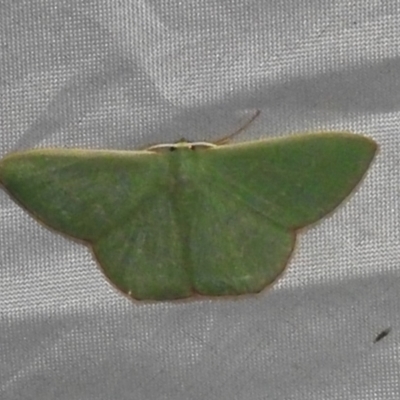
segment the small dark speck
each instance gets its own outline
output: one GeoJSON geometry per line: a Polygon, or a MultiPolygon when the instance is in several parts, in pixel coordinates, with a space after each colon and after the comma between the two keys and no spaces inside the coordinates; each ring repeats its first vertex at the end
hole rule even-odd
{"type": "Polygon", "coordinates": [[[390,326],[389,328],[386,329],[379,333],[376,337],[374,341],[374,343],[376,343],[381,340],[389,334],[391,330],[390,326]]]}

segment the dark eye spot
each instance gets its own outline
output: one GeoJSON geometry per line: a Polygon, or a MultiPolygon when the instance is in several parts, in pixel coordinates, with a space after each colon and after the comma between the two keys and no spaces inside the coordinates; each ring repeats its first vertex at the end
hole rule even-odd
{"type": "Polygon", "coordinates": [[[169,149],[171,152],[176,150],[176,147],[171,146],[169,149]]]}
{"type": "Polygon", "coordinates": [[[190,148],[193,152],[194,151],[196,150],[196,146],[190,146],[190,148]]]}

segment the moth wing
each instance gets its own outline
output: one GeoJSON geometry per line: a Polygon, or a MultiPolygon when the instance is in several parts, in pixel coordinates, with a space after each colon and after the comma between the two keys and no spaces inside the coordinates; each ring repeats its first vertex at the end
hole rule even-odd
{"type": "Polygon", "coordinates": [[[212,175],[216,184],[227,189],[254,209],[260,210],[279,225],[294,229],[300,228],[317,221],[335,209],[351,192],[364,176],[375,154],[377,147],[374,141],[360,135],[330,132],[326,133],[297,135],[289,137],[217,147],[203,152],[201,157],[202,167],[212,175]]]}
{"type": "Polygon", "coordinates": [[[32,150],[8,155],[0,162],[0,181],[6,189],[21,205],[42,222],[60,232],[89,243],[104,272],[119,289],[138,299],[161,299],[186,297],[191,294],[192,287],[182,261],[182,246],[169,194],[170,175],[165,158],[157,154],[146,152],[124,152],[69,150],[56,149],[52,150],[32,150]]]}
{"type": "Polygon", "coordinates": [[[192,271],[195,290],[203,294],[237,294],[257,292],[274,281],[283,271],[293,248],[296,230],[318,220],[330,212],[346,198],[364,175],[376,151],[376,146],[373,141],[360,136],[342,133],[328,133],[303,135],[286,138],[217,147],[199,153],[198,160],[199,166],[188,166],[189,173],[198,174],[194,180],[199,183],[196,206],[193,211],[190,248],[192,271]]]}
{"type": "Polygon", "coordinates": [[[131,211],[142,206],[159,191],[163,191],[168,181],[164,158],[150,152],[130,152],[93,150],[38,149],[10,154],[0,161],[0,182],[16,201],[42,222],[58,231],[78,239],[93,241],[116,224],[129,218],[131,211]]]}

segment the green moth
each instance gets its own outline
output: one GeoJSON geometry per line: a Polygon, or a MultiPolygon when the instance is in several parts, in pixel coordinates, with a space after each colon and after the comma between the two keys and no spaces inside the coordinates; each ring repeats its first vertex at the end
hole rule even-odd
{"type": "Polygon", "coordinates": [[[196,294],[211,296],[239,295],[259,292],[276,280],[283,271],[293,250],[297,230],[317,221],[336,208],[362,179],[378,148],[372,140],[356,134],[330,132],[305,134],[267,140],[221,145],[204,142],[191,143],[183,141],[172,144],[154,145],[142,151],[119,151],[64,149],[35,149],[7,155],[0,163],[0,182],[12,197],[36,218],[51,228],[87,244],[107,277],[118,289],[136,299],[166,300],[190,297],[196,294]]]}

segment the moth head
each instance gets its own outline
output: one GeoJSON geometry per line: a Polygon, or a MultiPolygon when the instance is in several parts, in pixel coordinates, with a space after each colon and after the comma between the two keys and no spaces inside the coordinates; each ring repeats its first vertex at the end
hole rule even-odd
{"type": "Polygon", "coordinates": [[[186,151],[195,151],[201,149],[206,149],[216,147],[216,145],[212,143],[206,142],[190,142],[184,139],[180,139],[180,140],[174,143],[169,143],[159,144],[151,146],[146,149],[147,151],[160,152],[186,151]]]}

